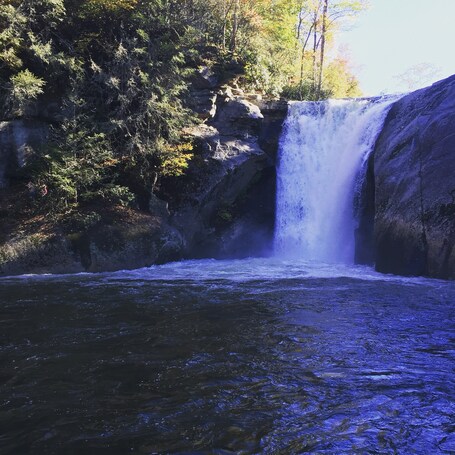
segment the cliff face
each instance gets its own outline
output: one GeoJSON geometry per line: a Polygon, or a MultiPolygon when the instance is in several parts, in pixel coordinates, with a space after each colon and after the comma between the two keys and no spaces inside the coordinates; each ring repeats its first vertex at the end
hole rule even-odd
{"type": "Polygon", "coordinates": [[[176,209],[172,221],[186,237],[185,257],[241,258],[240,257],[268,255],[273,236],[275,213],[275,161],[281,127],[287,112],[287,102],[258,102],[254,104],[241,97],[235,96],[225,96],[218,104],[214,118],[209,123],[193,128],[190,132],[196,140],[199,151],[198,157],[199,163],[191,168],[187,178],[190,184],[188,190],[183,189],[179,191],[187,195],[176,209]]]}
{"type": "MultiPolygon", "coordinates": [[[[194,94],[194,98],[200,105],[201,117],[206,122],[187,131],[195,143],[195,158],[187,174],[174,189],[182,195],[169,211],[167,203],[152,195],[149,213],[127,209],[104,212],[101,221],[86,229],[68,234],[54,225],[51,232],[42,229],[43,221],[34,231],[33,222],[27,222],[31,227],[27,233],[19,232],[11,221],[11,208],[19,198],[27,198],[27,194],[10,195],[10,203],[0,204],[0,222],[3,227],[0,233],[0,275],[31,273],[65,273],[85,271],[100,271],[142,267],[182,258],[211,257],[241,257],[267,254],[273,236],[275,204],[275,159],[282,124],[287,112],[287,102],[263,102],[253,97],[254,104],[245,97],[233,94],[232,90],[213,87],[194,94]]],[[[46,139],[48,127],[45,122],[36,120],[19,120],[0,123],[0,197],[4,198],[7,186],[20,176],[20,168],[26,161],[28,155],[37,152],[46,139]]]]}
{"type": "Polygon", "coordinates": [[[20,167],[24,165],[29,155],[35,153],[46,140],[48,132],[48,124],[40,120],[15,120],[0,122],[0,189],[9,186],[10,182],[17,176],[17,172],[20,167]]]}
{"type": "Polygon", "coordinates": [[[374,244],[377,271],[406,275],[422,275],[441,278],[455,278],[455,76],[408,95],[394,104],[378,139],[373,156],[374,192],[374,244]]]}
{"type": "MultiPolygon", "coordinates": [[[[0,274],[95,271],[135,268],[176,259],[205,257],[228,258],[268,255],[272,243],[275,215],[275,164],[279,138],[288,107],[285,101],[263,101],[253,96],[247,96],[238,89],[219,88],[209,75],[204,75],[204,82],[193,95],[194,108],[204,122],[188,130],[195,143],[195,157],[186,176],[178,181],[174,190],[179,196],[169,208],[166,202],[152,196],[149,213],[126,209],[120,213],[112,211],[93,227],[69,234],[57,229],[51,233],[30,229],[26,235],[14,229],[7,203],[0,206],[0,274]]],[[[409,94],[395,103],[390,111],[369,162],[357,241],[357,262],[376,263],[377,271],[406,275],[419,275],[455,279],[455,76],[425,89],[409,94]]],[[[20,176],[20,167],[47,139],[48,123],[37,120],[16,120],[0,123],[0,198],[5,194],[5,188],[20,176]]],[[[28,197],[24,193],[11,196],[10,206],[15,204],[18,197],[28,197]]]]}

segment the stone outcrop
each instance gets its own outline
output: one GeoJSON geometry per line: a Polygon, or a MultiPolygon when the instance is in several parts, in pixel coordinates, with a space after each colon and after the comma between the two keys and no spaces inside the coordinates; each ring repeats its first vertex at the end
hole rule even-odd
{"type": "Polygon", "coordinates": [[[188,107],[193,110],[201,120],[205,121],[214,118],[216,113],[216,105],[219,89],[219,80],[216,74],[209,67],[202,67],[195,71],[192,77],[190,95],[187,100],[188,107]]]}
{"type": "Polygon", "coordinates": [[[375,148],[373,158],[375,214],[374,221],[374,240],[376,267],[378,271],[406,275],[422,275],[434,277],[455,279],[455,75],[432,86],[407,95],[394,104],[388,116],[375,148]]]}
{"type": "Polygon", "coordinates": [[[110,271],[143,267],[175,260],[181,257],[183,246],[183,237],[162,218],[145,214],[134,213],[127,216],[117,216],[115,220],[99,223],[86,231],[67,234],[60,232],[45,235],[38,233],[22,236],[18,233],[0,246],[0,275],[14,275],[28,273],[66,273],[110,271]]]}
{"type": "Polygon", "coordinates": [[[201,125],[192,129],[190,133],[196,140],[198,153],[196,165],[191,168],[187,178],[192,185],[188,191],[183,190],[188,196],[176,210],[172,219],[174,223],[184,235],[186,240],[186,257],[207,257],[226,258],[267,255],[270,251],[273,235],[275,212],[275,160],[281,127],[287,113],[287,103],[261,102],[261,108],[244,98],[237,96],[231,91],[224,91],[218,102],[216,117],[206,125],[201,125]]]}
{"type": "MultiPolygon", "coordinates": [[[[59,228],[51,232],[26,234],[7,232],[0,235],[0,275],[31,273],[65,273],[87,271],[91,272],[143,267],[178,259],[202,257],[241,257],[267,254],[272,241],[275,215],[275,162],[278,140],[287,111],[287,102],[263,102],[260,96],[241,97],[239,89],[217,86],[213,75],[202,71],[195,84],[193,104],[200,107],[199,117],[205,122],[187,131],[195,141],[195,157],[186,176],[173,183],[180,200],[171,206],[153,195],[148,203],[149,213],[134,211],[105,218],[90,228],[68,234],[59,228]]],[[[0,184],[7,185],[10,179],[14,179],[31,153],[35,153],[46,140],[49,123],[36,120],[18,120],[0,123],[0,184]]],[[[8,209],[0,216],[8,218],[8,209]]]]}

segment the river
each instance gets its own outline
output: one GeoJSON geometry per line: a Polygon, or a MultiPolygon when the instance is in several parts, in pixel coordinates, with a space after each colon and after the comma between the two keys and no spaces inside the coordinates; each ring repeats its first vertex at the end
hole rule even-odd
{"type": "Polygon", "coordinates": [[[133,271],[65,276],[31,276],[0,279],[1,325],[0,454],[299,454],[424,454],[455,453],[455,282],[380,275],[368,268],[267,259],[249,259],[233,261],[187,261],[133,271]]]}

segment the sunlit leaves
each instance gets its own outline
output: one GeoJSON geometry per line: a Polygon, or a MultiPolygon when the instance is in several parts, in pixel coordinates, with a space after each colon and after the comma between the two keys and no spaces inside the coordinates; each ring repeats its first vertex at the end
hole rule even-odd
{"type": "Polygon", "coordinates": [[[13,106],[13,111],[16,115],[20,115],[24,114],[28,103],[36,99],[39,95],[43,93],[43,89],[46,83],[44,80],[36,76],[27,69],[20,72],[11,77],[9,88],[9,100],[13,106]]]}
{"type": "Polygon", "coordinates": [[[136,0],[86,0],[82,5],[82,11],[84,15],[97,17],[101,18],[103,14],[121,14],[131,12],[136,8],[138,1],[136,0]]]}
{"type": "Polygon", "coordinates": [[[183,174],[193,156],[191,152],[193,149],[192,143],[182,143],[175,145],[166,144],[161,152],[161,172],[163,176],[179,176],[183,174]]]}
{"type": "Polygon", "coordinates": [[[23,43],[23,39],[22,34],[25,29],[27,22],[27,18],[22,14],[11,4],[0,4],[0,69],[2,64],[13,69],[19,69],[22,65],[22,61],[18,54],[19,49],[23,43]]]}

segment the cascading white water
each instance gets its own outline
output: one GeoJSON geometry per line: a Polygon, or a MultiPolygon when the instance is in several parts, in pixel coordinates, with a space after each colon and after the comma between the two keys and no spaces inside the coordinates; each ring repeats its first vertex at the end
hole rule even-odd
{"type": "Polygon", "coordinates": [[[354,233],[356,226],[353,204],[356,181],[373,147],[391,105],[397,98],[365,100],[331,100],[323,102],[295,102],[291,104],[280,143],[279,158],[277,173],[277,210],[274,248],[277,256],[327,262],[353,263],[354,259],[354,233]]]}

